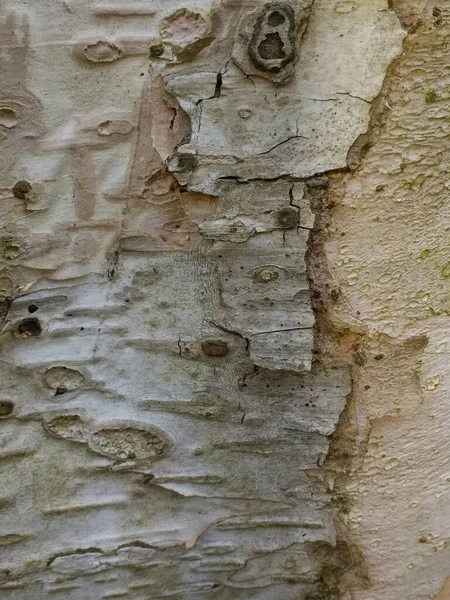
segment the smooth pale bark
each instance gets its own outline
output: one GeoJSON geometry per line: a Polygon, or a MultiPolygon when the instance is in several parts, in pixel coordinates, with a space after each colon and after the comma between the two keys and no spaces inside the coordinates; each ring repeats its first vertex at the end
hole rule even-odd
{"type": "Polygon", "coordinates": [[[201,600],[446,599],[447,557],[447,358],[448,285],[447,162],[448,12],[422,0],[411,3],[380,0],[191,1],[166,0],[3,0],[0,7],[0,220],[1,267],[0,528],[0,592],[5,600],[96,600],[101,598],[201,600]]]}

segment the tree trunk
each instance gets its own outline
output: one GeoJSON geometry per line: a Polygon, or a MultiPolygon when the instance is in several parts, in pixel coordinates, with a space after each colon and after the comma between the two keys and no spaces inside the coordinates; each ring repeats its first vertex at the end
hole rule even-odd
{"type": "Polygon", "coordinates": [[[0,402],[0,590],[5,600],[146,600],[162,598],[177,600],[449,600],[449,443],[448,428],[450,279],[448,177],[450,170],[448,89],[450,10],[428,0],[198,0],[188,5],[175,0],[5,0],[1,3],[0,206],[0,288],[2,384],[0,402]]]}

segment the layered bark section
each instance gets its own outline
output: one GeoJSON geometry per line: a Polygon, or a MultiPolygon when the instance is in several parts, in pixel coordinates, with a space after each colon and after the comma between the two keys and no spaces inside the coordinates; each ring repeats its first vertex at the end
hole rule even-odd
{"type": "Polygon", "coordinates": [[[404,33],[397,18],[383,0],[247,3],[228,0],[213,5],[152,2],[60,2],[51,15],[43,2],[3,3],[2,53],[8,68],[0,114],[2,165],[2,374],[0,413],[2,488],[1,505],[2,594],[9,599],[145,598],[294,600],[336,596],[338,590],[332,567],[341,567],[323,465],[350,388],[347,370],[325,358],[312,361],[314,318],[305,256],[314,220],[311,200],[324,183],[322,172],[346,167],[349,149],[369,125],[369,105],[379,92],[387,66],[400,51],[404,33]],[[349,48],[357,46],[357,57],[348,61],[349,48]]]}

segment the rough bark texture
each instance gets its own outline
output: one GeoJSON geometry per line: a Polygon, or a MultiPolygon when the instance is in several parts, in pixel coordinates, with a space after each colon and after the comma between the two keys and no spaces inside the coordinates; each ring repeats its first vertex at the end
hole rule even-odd
{"type": "Polygon", "coordinates": [[[0,10],[0,152],[1,335],[0,462],[0,592],[5,600],[175,599],[182,600],[447,599],[447,457],[448,318],[447,179],[449,11],[424,1],[350,0],[218,1],[138,0],[3,0],[0,10]]]}
{"type": "Polygon", "coordinates": [[[334,484],[341,529],[349,543],[361,552],[365,562],[359,567],[359,577],[366,580],[365,589],[355,586],[350,597],[357,600],[429,599],[444,600],[450,598],[448,561],[449,553],[448,497],[449,475],[448,408],[449,373],[448,354],[449,277],[448,234],[448,77],[450,12],[445,2],[394,2],[394,7],[408,30],[403,53],[390,69],[382,93],[374,106],[365,154],[355,172],[336,174],[328,192],[328,205],[334,205],[327,223],[326,259],[339,289],[334,305],[329,305],[323,323],[323,341],[332,330],[336,336],[336,349],[352,363],[353,395],[347,405],[329,459],[330,479],[334,484]]]}

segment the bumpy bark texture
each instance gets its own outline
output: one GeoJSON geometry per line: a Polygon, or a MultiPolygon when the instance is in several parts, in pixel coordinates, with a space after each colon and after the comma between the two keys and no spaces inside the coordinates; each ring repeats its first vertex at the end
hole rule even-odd
{"type": "Polygon", "coordinates": [[[335,305],[329,307],[325,320],[339,338],[338,350],[353,361],[353,396],[345,411],[329,462],[337,499],[341,500],[341,527],[350,543],[364,555],[365,589],[353,589],[352,600],[443,599],[450,599],[449,573],[449,409],[449,287],[450,267],[448,247],[449,213],[448,197],[450,161],[448,149],[449,117],[448,71],[449,67],[450,10],[445,2],[397,2],[392,3],[409,31],[402,56],[391,67],[383,91],[374,109],[364,156],[357,171],[334,176],[327,200],[335,205],[328,223],[327,260],[338,289],[335,305]]]}
{"type": "MultiPolygon", "coordinates": [[[[340,589],[361,589],[367,564],[381,592],[354,591],[356,599],[408,597],[398,577],[421,551],[421,568],[443,572],[431,550],[445,543],[426,522],[415,532],[419,500],[445,510],[446,473],[437,472],[433,448],[445,448],[446,283],[450,273],[445,257],[446,134],[446,24],[418,24],[394,79],[399,84],[383,96],[390,118],[375,126],[369,112],[392,62],[401,54],[410,12],[398,16],[385,0],[286,0],[282,2],[129,0],[3,0],[0,11],[0,151],[1,335],[0,462],[1,478],[0,591],[4,600],[96,600],[102,598],[201,600],[312,600],[338,597],[340,589]],[[355,429],[346,404],[351,385],[346,355],[332,346],[338,334],[334,314],[345,334],[348,349],[363,337],[358,357],[368,363],[355,378],[353,401],[368,407],[348,457],[358,448],[361,468],[352,481],[349,468],[338,475],[338,494],[332,495],[330,481],[342,461],[339,453],[355,429]],[[340,295],[327,279],[334,270],[343,294],[333,310],[319,298],[340,295]],[[339,499],[348,494],[354,500],[345,525],[339,499]],[[410,476],[410,464],[423,461],[420,481],[410,476]],[[347,176],[348,167],[357,169],[370,141],[375,143],[360,169],[347,176]],[[397,458],[395,443],[409,447],[402,461],[397,458]],[[327,195],[340,202],[334,212],[327,195]],[[315,310],[319,316],[314,350],[315,310]],[[391,591],[382,588],[391,573],[391,591]],[[394,389],[402,395],[393,407],[394,389]]],[[[424,575],[421,598],[436,588],[424,575]]]]}

